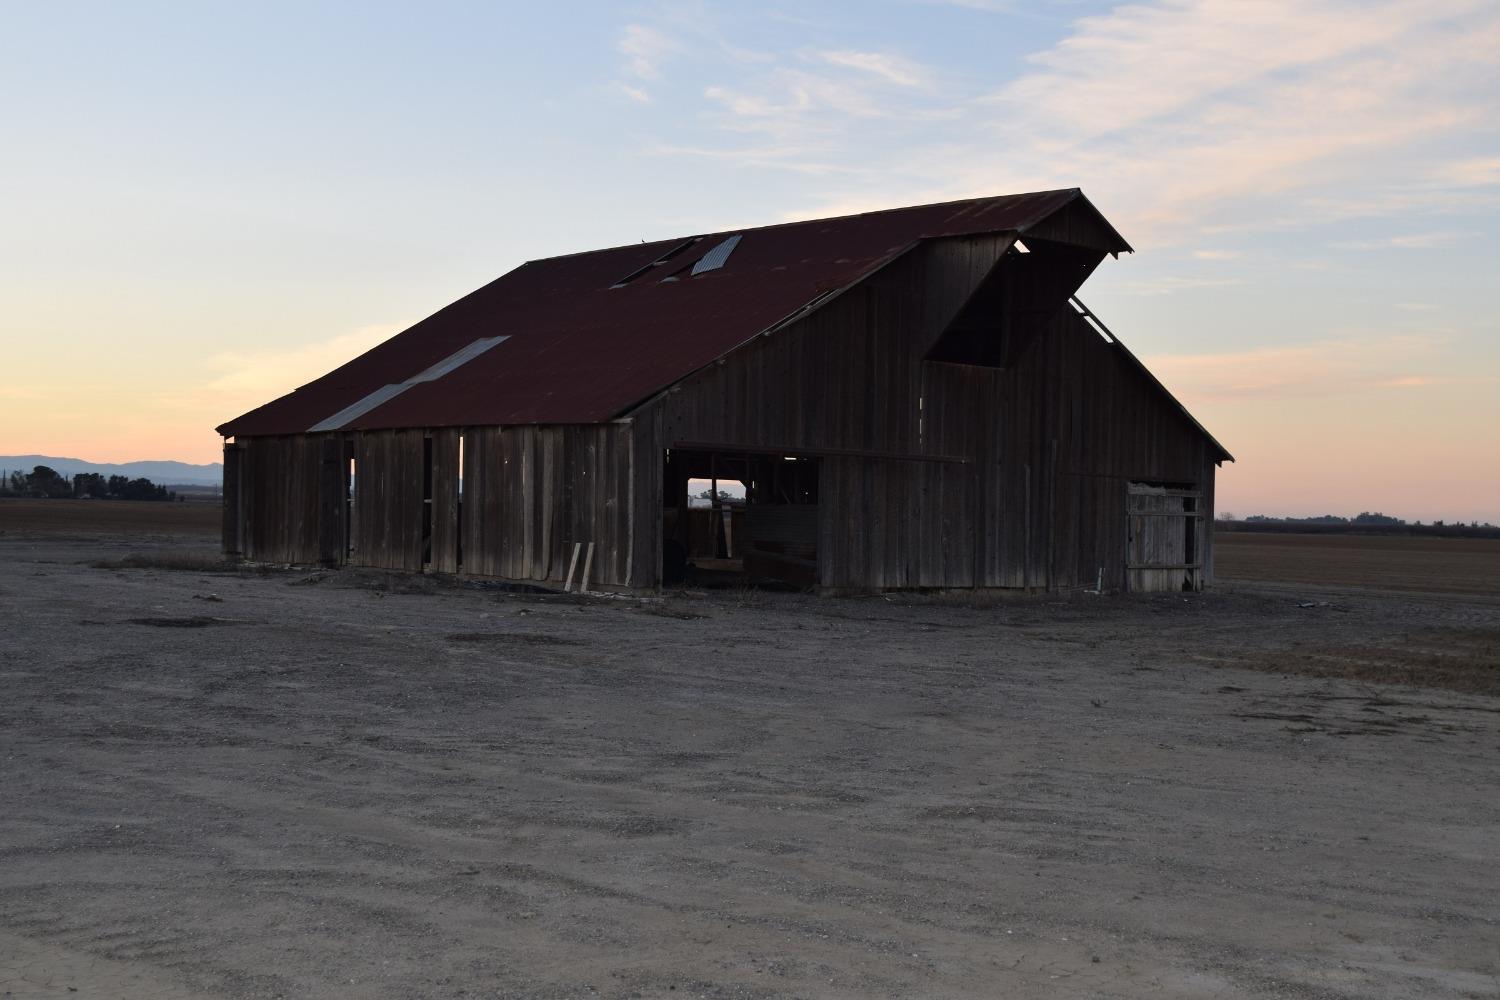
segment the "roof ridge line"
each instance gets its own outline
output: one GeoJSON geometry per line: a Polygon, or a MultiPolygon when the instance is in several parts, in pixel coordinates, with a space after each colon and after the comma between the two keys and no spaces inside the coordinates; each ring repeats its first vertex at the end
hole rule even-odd
{"type": "Polygon", "coordinates": [[[588,249],[526,260],[521,266],[581,256],[655,245],[661,243],[750,233],[801,225],[836,222],[899,211],[940,208],[1004,199],[1071,194],[1076,197],[1082,195],[1082,188],[1074,187],[972,197],[947,201],[894,206],[887,208],[829,216],[821,216],[750,227],[731,227],[726,229],[696,233],[690,236],[675,236],[635,243],[588,249]]]}

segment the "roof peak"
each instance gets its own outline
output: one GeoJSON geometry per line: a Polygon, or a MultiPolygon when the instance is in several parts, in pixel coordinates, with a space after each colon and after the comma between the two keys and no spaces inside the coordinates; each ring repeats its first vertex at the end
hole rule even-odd
{"type": "Polygon", "coordinates": [[[1078,188],[902,207],[704,234],[679,254],[664,252],[687,241],[680,238],[530,261],[430,315],[399,335],[293,392],[219,427],[224,435],[302,433],[353,406],[361,410],[345,429],[603,422],[608,420],[768,330],[863,279],[919,244],[936,239],[1015,236],[1073,244],[1102,255],[1131,249],[1078,188]],[[488,337],[510,338],[438,379],[409,386],[382,402],[373,394],[403,383],[488,337]],[[653,275],[649,269],[670,259],[674,270],[653,275]],[[698,266],[717,248],[716,267],[698,266]]]}
{"type": "Polygon", "coordinates": [[[811,225],[841,222],[905,212],[927,211],[996,202],[1011,202],[1021,199],[1049,199],[1064,196],[1059,206],[1084,195],[1080,187],[1064,188],[981,196],[944,201],[902,205],[845,214],[798,219],[755,226],[734,227],[718,230],[666,237],[632,243],[587,249],[527,260],[529,264],[661,244],[679,243],[688,239],[707,239],[811,225]]]}

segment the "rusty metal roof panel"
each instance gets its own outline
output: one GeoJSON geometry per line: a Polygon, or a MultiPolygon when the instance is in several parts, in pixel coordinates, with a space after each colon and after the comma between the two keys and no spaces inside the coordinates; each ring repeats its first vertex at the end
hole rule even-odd
{"type": "Polygon", "coordinates": [[[358,415],[339,424],[343,429],[602,422],[618,416],[830,292],[846,287],[924,239],[1004,231],[1021,231],[1074,202],[1087,203],[1077,188],[908,208],[633,245],[530,262],[466,296],[323,377],[219,427],[226,437],[301,433],[351,409],[358,415]],[[503,337],[505,342],[425,381],[418,377],[479,341],[503,337]],[[358,405],[385,386],[401,384],[406,388],[367,410],[358,405]],[[737,234],[720,266],[691,271],[737,234]]]}

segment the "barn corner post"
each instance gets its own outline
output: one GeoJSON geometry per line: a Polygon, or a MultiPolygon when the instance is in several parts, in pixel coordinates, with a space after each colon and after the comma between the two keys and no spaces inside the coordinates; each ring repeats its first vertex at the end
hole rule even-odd
{"type": "Polygon", "coordinates": [[[224,555],[231,558],[239,558],[243,553],[243,535],[241,493],[241,455],[244,448],[232,438],[226,438],[223,447],[223,478],[221,495],[222,511],[221,548],[224,555]]]}
{"type": "Polygon", "coordinates": [[[1201,589],[1208,589],[1214,586],[1214,563],[1216,508],[1216,473],[1222,464],[1210,454],[1203,462],[1202,489],[1202,509],[1200,550],[1202,566],[1201,575],[1201,589]]]}

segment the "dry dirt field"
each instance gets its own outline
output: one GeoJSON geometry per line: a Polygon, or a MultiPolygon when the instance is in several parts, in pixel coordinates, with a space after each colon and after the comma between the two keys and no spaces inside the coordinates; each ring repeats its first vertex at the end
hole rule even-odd
{"type": "Polygon", "coordinates": [[[1500,996],[1500,696],[1482,680],[1498,671],[1496,595],[1390,593],[1367,587],[1229,583],[1210,595],[1039,598],[986,604],[941,598],[824,599],[753,592],[686,594],[655,601],[530,596],[367,573],[212,572],[213,528],[93,525],[78,517],[50,528],[0,502],[0,997],[726,997],[1106,997],[1471,998],[1500,996]],[[1323,676],[1318,671],[1385,657],[1417,674],[1323,676]]]}
{"type": "Polygon", "coordinates": [[[42,534],[55,537],[73,534],[86,538],[108,533],[161,535],[180,534],[218,536],[222,523],[222,508],[217,503],[197,502],[118,502],[85,500],[43,501],[0,499],[0,532],[42,534]]]}
{"type": "Polygon", "coordinates": [[[1342,587],[1366,587],[1386,590],[1500,596],[1500,539],[1387,536],[1324,535],[1279,533],[1219,532],[1215,537],[1215,562],[1217,575],[1226,582],[1251,583],[1315,584],[1342,587]]]}

